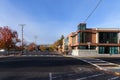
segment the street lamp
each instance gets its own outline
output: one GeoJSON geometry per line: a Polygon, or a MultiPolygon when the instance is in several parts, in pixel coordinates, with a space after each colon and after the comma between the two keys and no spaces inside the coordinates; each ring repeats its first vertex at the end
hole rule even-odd
{"type": "Polygon", "coordinates": [[[22,39],[21,43],[22,47],[22,51],[21,54],[23,54],[23,29],[25,25],[26,24],[19,24],[20,27],[21,25],[21,30],[22,34],[20,35],[22,35],[22,39]]]}

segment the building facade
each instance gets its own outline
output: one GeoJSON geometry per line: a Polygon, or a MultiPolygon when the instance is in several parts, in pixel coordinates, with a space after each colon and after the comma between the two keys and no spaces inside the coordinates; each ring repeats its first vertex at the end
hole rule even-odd
{"type": "Polygon", "coordinates": [[[78,27],[77,31],[72,33],[67,36],[67,44],[66,44],[69,48],[70,46],[72,50],[96,50],[98,54],[117,54],[119,53],[120,45],[120,41],[119,43],[120,37],[119,39],[120,33],[120,29],[102,28],[88,28],[86,27],[86,23],[80,23],[78,26],[78,27]]]}

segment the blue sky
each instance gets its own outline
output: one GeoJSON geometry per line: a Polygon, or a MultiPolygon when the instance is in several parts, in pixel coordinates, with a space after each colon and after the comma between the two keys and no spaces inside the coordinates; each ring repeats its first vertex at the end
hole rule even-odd
{"type": "MultiPolygon", "coordinates": [[[[81,22],[83,22],[93,9],[96,5],[99,0],[0,0],[0,26],[10,26],[11,29],[18,31],[19,35],[20,38],[21,36],[21,27],[17,25],[24,23],[22,24],[26,24],[26,26],[24,28],[24,36],[25,40],[29,42],[33,42],[35,41],[34,36],[37,36],[37,43],[40,44],[50,44],[52,43],[61,37],[61,35],[63,35],[67,36],[68,34],[77,30],[77,25],[81,22]]],[[[120,0],[102,0],[101,4],[99,6],[86,23],[88,28],[120,28],[120,0]]]]}

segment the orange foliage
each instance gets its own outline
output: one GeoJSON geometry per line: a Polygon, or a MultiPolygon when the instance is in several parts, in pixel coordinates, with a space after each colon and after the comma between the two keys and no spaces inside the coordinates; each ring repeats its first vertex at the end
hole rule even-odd
{"type": "Polygon", "coordinates": [[[10,46],[11,46],[16,43],[17,39],[18,39],[18,35],[16,31],[12,31],[9,27],[8,29],[8,26],[4,26],[6,27],[0,27],[0,48],[3,49],[1,48],[5,49],[9,47],[10,46]],[[14,39],[16,41],[13,41],[13,37],[14,39]]]}

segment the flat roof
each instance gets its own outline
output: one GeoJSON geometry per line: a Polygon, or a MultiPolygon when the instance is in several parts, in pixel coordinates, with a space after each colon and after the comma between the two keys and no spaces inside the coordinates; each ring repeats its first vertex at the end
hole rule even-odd
{"type": "Polygon", "coordinates": [[[96,30],[120,30],[120,28],[96,28],[96,30]]]}

